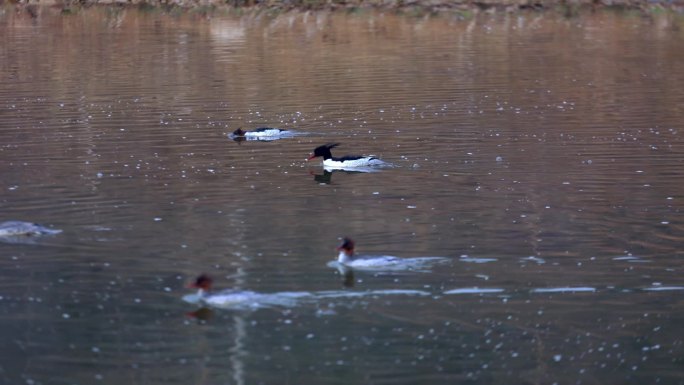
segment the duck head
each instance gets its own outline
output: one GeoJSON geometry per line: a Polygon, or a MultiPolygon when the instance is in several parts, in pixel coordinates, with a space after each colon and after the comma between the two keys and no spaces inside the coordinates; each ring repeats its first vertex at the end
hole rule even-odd
{"type": "Polygon", "coordinates": [[[332,158],[331,149],[336,147],[339,146],[339,143],[330,143],[315,148],[310,156],[307,160],[307,161],[313,159],[317,157],[323,157],[324,160],[332,158]]]}
{"type": "Polygon", "coordinates": [[[338,262],[343,264],[351,262],[353,260],[354,248],[354,241],[347,237],[345,237],[340,245],[336,249],[339,253],[338,258],[338,262]]]}
{"type": "Polygon", "coordinates": [[[210,291],[213,282],[212,278],[206,274],[202,274],[196,278],[193,282],[188,285],[190,288],[194,288],[199,290],[197,294],[202,295],[210,291]]]}

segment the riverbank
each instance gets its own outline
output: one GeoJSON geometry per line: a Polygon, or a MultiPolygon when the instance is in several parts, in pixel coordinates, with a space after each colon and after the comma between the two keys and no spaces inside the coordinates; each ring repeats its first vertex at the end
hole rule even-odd
{"type": "Polygon", "coordinates": [[[158,8],[201,9],[224,9],[236,11],[259,11],[282,12],[295,10],[304,11],[330,11],[357,12],[367,10],[380,10],[412,15],[424,15],[450,13],[455,13],[467,16],[481,13],[514,12],[531,10],[542,12],[547,11],[569,15],[577,14],[583,11],[594,11],[600,9],[608,9],[634,11],[649,13],[668,11],[684,14],[684,0],[426,0],[422,1],[414,0],[24,0],[18,1],[0,0],[0,5],[13,4],[21,6],[33,6],[42,5],[62,8],[66,12],[77,7],[100,5],[131,6],[158,8]]]}

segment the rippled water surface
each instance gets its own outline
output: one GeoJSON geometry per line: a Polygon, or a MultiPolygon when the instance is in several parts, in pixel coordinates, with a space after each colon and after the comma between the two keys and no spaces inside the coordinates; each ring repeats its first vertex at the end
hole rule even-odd
{"type": "Polygon", "coordinates": [[[372,13],[338,14],[319,13],[179,15],[119,8],[81,10],[67,15],[51,8],[26,10],[3,7],[0,15],[0,219],[39,222],[64,232],[41,238],[0,239],[0,383],[7,384],[554,384],[684,384],[684,233],[684,23],[679,16],[598,13],[570,19],[536,14],[479,17],[471,20],[405,17],[372,13]],[[447,258],[428,270],[352,271],[345,275],[329,265],[342,236],[353,237],[361,254],[447,258]],[[184,301],[188,283],[202,271],[213,276],[217,287],[262,293],[248,306],[206,307],[184,301]],[[313,147],[330,142],[340,143],[334,154],[375,154],[396,166],[373,173],[325,171],[318,161],[304,162],[313,147]],[[264,126],[294,130],[300,135],[273,141],[232,141],[228,136],[234,129],[264,126]]]}

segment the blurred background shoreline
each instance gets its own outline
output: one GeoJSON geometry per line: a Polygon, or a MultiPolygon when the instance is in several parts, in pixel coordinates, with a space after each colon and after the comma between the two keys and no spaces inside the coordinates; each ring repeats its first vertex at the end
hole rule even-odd
{"type": "Polygon", "coordinates": [[[415,17],[446,15],[468,19],[480,14],[492,14],[526,12],[546,12],[568,16],[577,16],[585,12],[592,12],[604,9],[641,13],[646,15],[667,12],[672,12],[680,15],[684,14],[684,1],[680,0],[476,0],[429,0],[425,1],[409,0],[225,0],[25,0],[17,1],[0,0],[0,7],[16,6],[18,10],[24,9],[29,13],[34,13],[37,8],[44,6],[60,9],[64,13],[73,13],[84,7],[97,6],[135,7],[163,10],[236,13],[256,12],[277,13],[292,11],[318,11],[355,12],[378,11],[397,13],[415,17]]]}

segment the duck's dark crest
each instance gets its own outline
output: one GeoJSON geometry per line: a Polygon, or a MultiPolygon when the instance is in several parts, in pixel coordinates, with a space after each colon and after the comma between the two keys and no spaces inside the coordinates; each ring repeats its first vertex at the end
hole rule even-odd
{"type": "Polygon", "coordinates": [[[196,278],[194,282],[190,285],[193,288],[201,289],[206,291],[210,290],[211,287],[213,282],[212,278],[206,274],[202,274],[196,278]]]}
{"type": "Polygon", "coordinates": [[[344,237],[342,243],[338,246],[337,250],[345,250],[348,254],[352,254],[355,246],[354,241],[348,237],[344,237]]]}
{"type": "Polygon", "coordinates": [[[338,144],[340,143],[327,143],[329,144],[322,145],[315,148],[312,155],[307,159],[310,160],[317,157],[321,157],[325,160],[333,158],[330,149],[334,148],[340,145],[338,144]]]}

